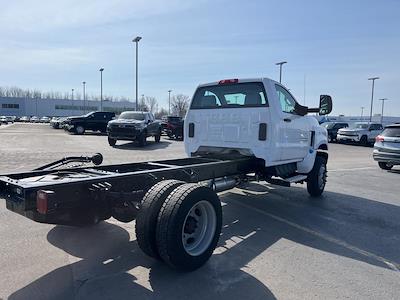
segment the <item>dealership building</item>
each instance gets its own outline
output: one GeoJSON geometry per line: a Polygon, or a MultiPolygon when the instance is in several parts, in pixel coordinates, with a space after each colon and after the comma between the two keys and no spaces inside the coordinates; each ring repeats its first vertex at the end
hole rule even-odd
{"type": "MultiPolygon", "coordinates": [[[[100,111],[101,107],[100,101],[86,100],[50,99],[12,98],[14,97],[0,97],[0,116],[15,116],[19,117],[26,116],[36,116],[40,117],[47,116],[51,117],[54,116],[67,116],[82,115],[92,111],[100,111]]],[[[135,103],[126,101],[116,102],[105,100],[103,102],[103,111],[107,111],[119,113],[123,111],[135,109],[135,103]]]]}

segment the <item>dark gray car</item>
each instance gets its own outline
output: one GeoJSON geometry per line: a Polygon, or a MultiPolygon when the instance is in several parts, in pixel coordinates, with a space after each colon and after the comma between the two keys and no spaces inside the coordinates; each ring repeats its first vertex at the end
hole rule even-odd
{"type": "Polygon", "coordinates": [[[400,165],[400,124],[393,124],[386,127],[382,133],[376,137],[376,141],[374,145],[373,157],[375,161],[377,161],[381,169],[389,170],[395,165],[400,165]]]}
{"type": "Polygon", "coordinates": [[[161,124],[155,120],[154,115],[150,112],[130,111],[122,112],[118,119],[109,122],[107,126],[108,140],[110,146],[115,146],[117,140],[125,140],[138,141],[139,145],[142,146],[145,146],[147,137],[153,136],[156,142],[160,142],[161,132],[161,124]]]}

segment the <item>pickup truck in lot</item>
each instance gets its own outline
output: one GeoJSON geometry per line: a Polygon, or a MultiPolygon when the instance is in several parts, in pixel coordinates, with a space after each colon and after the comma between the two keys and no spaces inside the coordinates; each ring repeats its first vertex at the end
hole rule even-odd
{"type": "Polygon", "coordinates": [[[102,159],[101,153],[90,157],[68,157],[27,172],[0,175],[0,192],[6,200],[6,208],[38,222],[79,226],[96,223],[112,216],[122,222],[136,221],[136,235],[139,246],[149,256],[162,261],[179,270],[191,271],[205,264],[215,249],[221,232],[222,222],[222,207],[217,193],[250,181],[262,181],[287,187],[296,183],[306,183],[309,194],[315,198],[323,193],[327,179],[328,143],[326,129],[319,125],[315,117],[306,115],[310,113],[329,114],[332,109],[331,96],[321,94],[318,108],[309,108],[299,104],[289,90],[279,83],[267,78],[250,79],[231,79],[200,85],[195,92],[185,119],[184,142],[188,158],[100,166],[102,159]],[[66,164],[78,161],[85,163],[93,162],[96,166],[66,168],[66,164]]]}
{"type": "Polygon", "coordinates": [[[353,142],[361,144],[366,146],[374,143],[376,137],[382,132],[383,128],[382,124],[376,123],[361,122],[357,122],[348,128],[343,128],[338,130],[336,140],[340,143],[349,142],[353,142]]]}
{"type": "Polygon", "coordinates": [[[155,138],[155,142],[160,142],[161,134],[161,124],[156,120],[151,112],[131,111],[122,112],[118,119],[109,122],[107,126],[108,140],[110,146],[115,146],[118,140],[123,140],[138,141],[140,146],[144,146],[147,142],[147,138],[152,136],[155,138]]]}
{"type": "Polygon", "coordinates": [[[69,117],[63,122],[64,126],[62,127],[67,131],[72,132],[80,135],[85,133],[86,129],[87,130],[104,132],[105,134],[108,122],[115,118],[115,112],[102,112],[98,111],[96,112],[91,112],[83,116],[69,117]]]}

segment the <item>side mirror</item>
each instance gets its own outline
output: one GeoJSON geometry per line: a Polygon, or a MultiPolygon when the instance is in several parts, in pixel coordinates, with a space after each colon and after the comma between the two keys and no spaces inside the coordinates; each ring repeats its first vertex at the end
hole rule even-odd
{"type": "Polygon", "coordinates": [[[332,110],[332,100],[331,96],[327,95],[320,95],[319,113],[319,115],[325,115],[329,114],[332,110]]]}

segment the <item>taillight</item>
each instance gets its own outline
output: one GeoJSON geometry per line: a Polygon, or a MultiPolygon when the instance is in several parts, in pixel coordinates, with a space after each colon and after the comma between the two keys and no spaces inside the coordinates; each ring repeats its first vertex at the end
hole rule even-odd
{"type": "Polygon", "coordinates": [[[227,79],[223,80],[221,80],[220,79],[219,84],[229,84],[238,83],[239,80],[237,79],[227,79]]]}
{"type": "Polygon", "coordinates": [[[379,135],[375,138],[376,142],[383,142],[384,140],[384,136],[380,135],[379,135]]]}
{"type": "Polygon", "coordinates": [[[49,208],[49,197],[55,192],[51,191],[39,190],[37,193],[36,201],[36,205],[37,211],[41,214],[45,214],[48,212],[49,208]]]}

